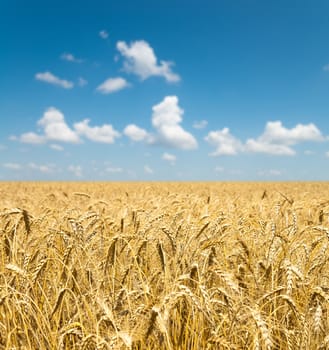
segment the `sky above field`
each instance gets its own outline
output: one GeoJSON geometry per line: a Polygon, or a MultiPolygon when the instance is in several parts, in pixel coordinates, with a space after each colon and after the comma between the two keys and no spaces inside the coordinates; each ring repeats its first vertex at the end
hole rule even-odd
{"type": "Polygon", "coordinates": [[[41,1],[5,0],[0,2],[0,119],[0,180],[235,180],[329,180],[329,2],[325,0],[147,0],[41,1]]]}

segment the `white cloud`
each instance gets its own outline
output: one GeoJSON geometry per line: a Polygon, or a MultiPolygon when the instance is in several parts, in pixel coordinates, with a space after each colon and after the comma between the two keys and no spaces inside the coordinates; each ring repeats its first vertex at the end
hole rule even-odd
{"type": "Polygon", "coordinates": [[[49,147],[54,150],[59,151],[63,151],[64,149],[61,145],[55,144],[50,144],[50,145],[49,147]]]}
{"type": "Polygon", "coordinates": [[[139,127],[134,124],[130,124],[126,126],[123,132],[125,136],[129,137],[132,141],[136,141],[137,142],[146,140],[148,137],[148,132],[145,130],[139,127]]]}
{"type": "Polygon", "coordinates": [[[106,30],[102,30],[99,32],[99,36],[103,39],[107,39],[109,36],[108,32],[106,30]]]}
{"type": "Polygon", "coordinates": [[[42,173],[52,173],[54,170],[54,166],[50,165],[38,165],[32,162],[28,164],[28,167],[31,169],[38,171],[42,173]]]}
{"type": "Polygon", "coordinates": [[[329,71],[329,64],[325,64],[327,65],[323,66],[323,70],[325,71],[329,71]]]}
{"type": "Polygon", "coordinates": [[[103,94],[108,94],[116,92],[125,88],[129,87],[130,85],[125,79],[120,77],[115,77],[117,78],[110,78],[105,81],[100,85],[98,86],[96,90],[103,94]]]}
{"type": "Polygon", "coordinates": [[[250,152],[261,153],[265,153],[275,155],[284,155],[291,156],[296,154],[295,150],[291,146],[304,142],[320,142],[325,140],[325,139],[320,131],[313,123],[307,124],[298,124],[294,127],[290,129],[283,126],[281,121],[271,121],[266,124],[263,134],[256,139],[248,139],[246,143],[246,150],[250,152]]]}
{"type": "Polygon", "coordinates": [[[259,141],[266,143],[281,143],[287,145],[293,145],[301,142],[310,141],[324,141],[324,137],[322,135],[320,131],[313,123],[307,124],[297,124],[294,128],[290,129],[284,127],[281,121],[275,121],[271,122],[267,122],[264,133],[259,137],[259,141]]]}
{"type": "Polygon", "coordinates": [[[117,44],[117,48],[120,53],[125,59],[124,64],[124,68],[126,72],[135,74],[144,80],[152,76],[161,76],[165,78],[169,82],[178,82],[180,79],[179,75],[172,72],[171,67],[174,63],[167,61],[160,61],[160,64],[158,63],[157,58],[152,47],[145,40],[141,40],[130,43],[130,45],[123,41],[119,41],[117,44]]]}
{"type": "Polygon", "coordinates": [[[289,146],[282,144],[274,144],[261,141],[252,139],[248,139],[245,147],[247,151],[254,153],[262,153],[274,155],[277,155],[292,156],[296,154],[295,150],[294,150],[289,146]]]}
{"type": "Polygon", "coordinates": [[[304,153],[306,155],[313,155],[316,153],[313,151],[309,150],[305,150],[304,153]]]}
{"type": "MultiPolygon", "coordinates": [[[[37,134],[33,132],[24,133],[18,139],[15,135],[10,137],[11,140],[18,140],[24,143],[36,144],[45,143],[49,141],[53,142],[80,143],[82,136],[94,142],[107,143],[111,144],[115,142],[115,139],[121,136],[119,132],[114,129],[112,125],[108,124],[105,124],[101,126],[89,126],[90,119],[83,120],[74,124],[72,129],[67,125],[63,113],[54,107],[50,107],[45,112],[42,118],[37,122],[38,126],[42,128],[43,134],[37,134]]],[[[63,147],[56,144],[51,144],[50,147],[55,150],[59,151],[63,150],[63,147]]]]}
{"type": "Polygon", "coordinates": [[[76,58],[73,54],[69,53],[63,53],[60,57],[62,60],[70,62],[78,63],[82,63],[83,61],[82,59],[76,58]]]}
{"type": "Polygon", "coordinates": [[[214,131],[209,132],[205,139],[209,143],[217,149],[209,155],[215,156],[228,155],[235,155],[239,152],[243,150],[243,146],[241,142],[231,134],[229,128],[223,128],[222,130],[214,131]]]}
{"type": "Polygon", "coordinates": [[[74,86],[73,82],[67,80],[61,79],[51,73],[51,72],[48,71],[43,73],[38,73],[35,75],[35,79],[41,81],[58,86],[66,89],[70,89],[74,86]]]}
{"type": "Polygon", "coordinates": [[[74,165],[70,165],[68,168],[68,171],[72,173],[77,177],[82,177],[82,167],[78,165],[79,166],[74,165]]]}
{"type": "Polygon", "coordinates": [[[144,172],[147,174],[153,174],[154,172],[152,168],[147,165],[145,165],[144,168],[144,172]]]}
{"type": "Polygon", "coordinates": [[[152,126],[156,129],[157,133],[154,138],[153,143],[159,143],[170,147],[182,149],[186,150],[195,149],[198,147],[197,142],[193,135],[186,131],[178,124],[182,122],[182,117],[184,113],[183,109],[180,108],[178,104],[178,98],[175,96],[166,96],[163,101],[156,105],[152,107],[153,114],[152,115],[152,126]]]}
{"type": "Polygon", "coordinates": [[[43,116],[38,122],[38,125],[44,129],[44,133],[47,140],[54,141],[58,141],[72,143],[77,143],[80,141],[78,136],[76,132],[71,129],[66,123],[63,113],[54,107],[49,107],[46,111],[43,116]]]}
{"type": "Polygon", "coordinates": [[[150,133],[134,124],[128,124],[124,130],[125,135],[134,141],[145,141],[150,144],[158,144],[169,147],[187,150],[195,149],[199,146],[193,135],[186,131],[179,125],[183,121],[182,117],[184,113],[183,109],[180,108],[178,104],[178,98],[175,96],[166,96],[160,103],[152,107],[152,124],[155,130],[155,133],[150,133]]]}
{"type": "Polygon", "coordinates": [[[23,143],[36,144],[41,144],[45,142],[46,140],[44,136],[36,134],[37,133],[31,132],[26,132],[28,133],[24,133],[20,136],[19,141],[23,143]]]}
{"type": "Polygon", "coordinates": [[[193,128],[197,129],[201,129],[205,128],[208,124],[209,123],[205,120],[200,120],[202,121],[195,121],[193,124],[193,128]]]}
{"type": "Polygon", "coordinates": [[[16,163],[5,163],[4,162],[3,167],[11,170],[21,170],[22,168],[22,166],[20,164],[16,163]]]}
{"type": "Polygon", "coordinates": [[[109,167],[105,169],[106,172],[111,173],[122,173],[123,171],[124,170],[120,167],[109,167]]]}
{"type": "Polygon", "coordinates": [[[215,170],[216,173],[223,173],[225,169],[224,168],[220,166],[216,166],[214,170],[215,170]]]}
{"type": "Polygon", "coordinates": [[[260,176],[265,177],[272,176],[277,177],[282,176],[282,171],[275,169],[270,169],[268,170],[261,170],[257,172],[257,175],[260,176]]]}
{"type": "Polygon", "coordinates": [[[78,86],[83,87],[87,85],[88,83],[88,81],[81,77],[79,77],[78,82],[78,86]]]}
{"type": "Polygon", "coordinates": [[[95,142],[105,143],[109,143],[110,144],[114,143],[116,138],[120,137],[120,133],[113,128],[111,124],[105,124],[99,127],[100,126],[90,127],[89,125],[90,119],[86,119],[82,121],[74,124],[74,128],[78,134],[84,136],[88,139],[95,142]]]}
{"type": "Polygon", "coordinates": [[[176,160],[177,159],[175,155],[171,154],[165,152],[164,154],[163,152],[162,159],[166,161],[167,161],[173,165],[175,164],[176,160]]]}
{"type": "Polygon", "coordinates": [[[266,124],[264,132],[257,139],[249,138],[244,144],[238,139],[233,136],[227,128],[217,131],[213,131],[209,132],[205,139],[207,142],[216,147],[216,151],[210,154],[214,156],[227,155],[234,155],[240,152],[262,153],[266,154],[277,155],[292,156],[296,154],[296,151],[291,147],[299,143],[306,142],[318,142],[325,141],[325,138],[317,127],[313,123],[307,124],[298,124],[294,127],[290,129],[283,126],[281,121],[271,121],[266,124]]]}
{"type": "Polygon", "coordinates": [[[0,144],[0,151],[3,151],[7,149],[7,147],[3,145],[0,144]]]}

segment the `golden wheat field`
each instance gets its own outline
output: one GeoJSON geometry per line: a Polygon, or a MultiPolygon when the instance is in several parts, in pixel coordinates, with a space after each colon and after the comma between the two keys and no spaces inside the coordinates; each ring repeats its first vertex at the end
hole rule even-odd
{"type": "Polygon", "coordinates": [[[329,253],[328,249],[329,227],[329,183],[0,183],[0,259],[0,349],[257,349],[329,349],[329,253]]]}

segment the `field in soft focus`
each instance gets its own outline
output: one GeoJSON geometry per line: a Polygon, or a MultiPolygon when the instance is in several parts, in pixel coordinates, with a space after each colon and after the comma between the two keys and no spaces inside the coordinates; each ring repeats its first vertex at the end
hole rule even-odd
{"type": "Polygon", "coordinates": [[[4,183],[0,184],[0,349],[267,349],[329,349],[329,254],[328,249],[329,227],[329,183],[59,183],[4,183]]]}

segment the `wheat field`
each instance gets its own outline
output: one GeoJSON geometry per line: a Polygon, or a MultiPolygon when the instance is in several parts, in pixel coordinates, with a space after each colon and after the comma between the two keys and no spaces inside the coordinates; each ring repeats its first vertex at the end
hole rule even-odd
{"type": "Polygon", "coordinates": [[[199,349],[329,349],[329,254],[328,250],[329,228],[329,183],[23,183],[2,182],[0,186],[0,349],[199,349]]]}

